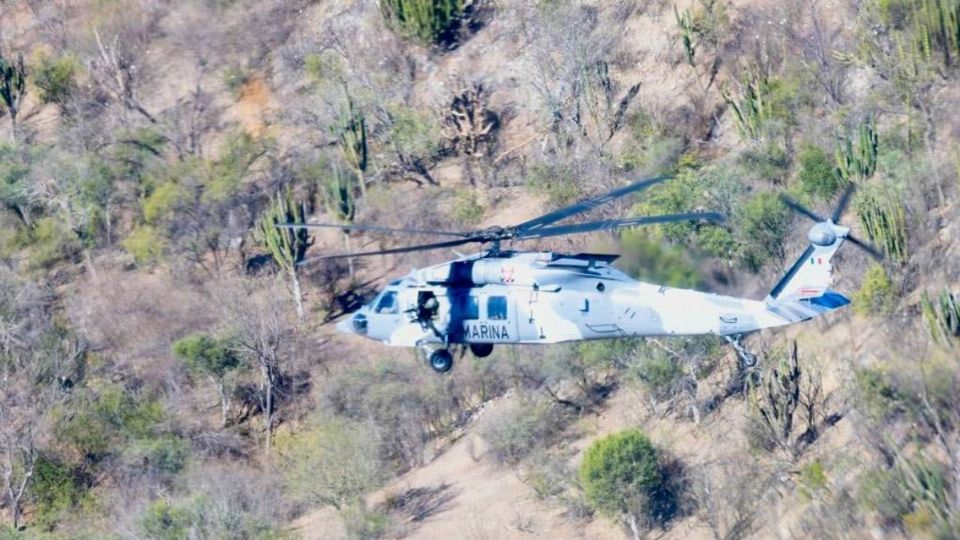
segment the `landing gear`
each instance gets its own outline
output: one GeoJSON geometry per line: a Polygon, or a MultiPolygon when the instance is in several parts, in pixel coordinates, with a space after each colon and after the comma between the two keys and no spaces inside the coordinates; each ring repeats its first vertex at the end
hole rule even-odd
{"type": "Polygon", "coordinates": [[[480,358],[484,358],[489,356],[493,351],[493,344],[485,343],[474,343],[469,345],[470,350],[474,356],[480,358]]]}
{"type": "Polygon", "coordinates": [[[743,334],[736,334],[734,335],[726,335],[725,338],[735,350],[738,354],[742,368],[751,368],[756,366],[757,362],[757,356],[749,352],[743,344],[743,334]]]}
{"type": "Polygon", "coordinates": [[[438,349],[431,352],[428,357],[428,362],[433,370],[439,373],[446,373],[452,368],[454,360],[451,352],[446,349],[438,349]]]}

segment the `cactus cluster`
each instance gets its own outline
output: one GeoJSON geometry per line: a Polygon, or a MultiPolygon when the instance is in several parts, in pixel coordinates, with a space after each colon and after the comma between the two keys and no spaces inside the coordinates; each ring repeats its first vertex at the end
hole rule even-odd
{"type": "Polygon", "coordinates": [[[465,5],[464,0],[381,0],[380,5],[382,14],[389,27],[403,36],[416,38],[425,43],[438,44],[446,40],[463,13],[465,5]]]}
{"type": "Polygon", "coordinates": [[[288,271],[295,267],[296,263],[301,261],[309,245],[309,238],[308,231],[303,228],[279,228],[275,225],[289,223],[305,223],[306,210],[304,203],[295,201],[289,188],[282,192],[278,191],[274,200],[264,213],[257,225],[256,233],[257,237],[280,267],[288,271]]]}
{"type": "Polygon", "coordinates": [[[868,191],[862,191],[855,203],[855,209],[859,219],[870,240],[882,249],[889,257],[898,262],[905,262],[907,258],[907,229],[905,208],[898,193],[891,189],[875,189],[868,191]]]}
{"type": "Polygon", "coordinates": [[[955,294],[948,289],[944,290],[932,298],[925,290],[921,295],[921,311],[931,336],[935,342],[948,347],[960,342],[960,294],[955,294]]]}
{"type": "Polygon", "coordinates": [[[347,108],[341,116],[334,128],[334,132],[338,139],[339,148],[344,159],[356,175],[362,195],[366,195],[366,188],[365,173],[369,165],[366,123],[364,114],[352,101],[348,100],[347,108]]]}
{"type": "Polygon", "coordinates": [[[26,70],[22,56],[18,56],[13,62],[0,55],[0,98],[11,117],[11,137],[16,140],[16,121],[20,104],[26,92],[26,70]]]}
{"type": "Polygon", "coordinates": [[[942,59],[943,65],[948,68],[956,64],[960,51],[960,4],[954,0],[915,0],[912,7],[914,15],[914,33],[917,49],[926,60],[932,61],[938,56],[942,59]]]}
{"type": "Polygon", "coordinates": [[[689,65],[695,67],[696,45],[694,41],[695,35],[695,28],[693,20],[693,15],[690,9],[685,9],[682,13],[674,6],[675,17],[680,31],[680,38],[684,51],[686,60],[689,65]]]}
{"type": "Polygon", "coordinates": [[[770,83],[767,77],[754,73],[747,72],[743,79],[744,93],[737,99],[724,91],[723,98],[733,111],[736,123],[741,135],[750,140],[759,140],[763,132],[763,126],[772,116],[772,112],[767,100],[768,92],[770,83]]]}
{"type": "Polygon", "coordinates": [[[838,136],[835,148],[835,160],[836,164],[835,175],[842,183],[870,178],[876,172],[879,142],[874,118],[869,118],[858,127],[855,137],[845,136],[838,136]]]}
{"type": "Polygon", "coordinates": [[[354,179],[351,175],[340,170],[341,169],[334,164],[329,175],[321,179],[319,187],[321,199],[326,212],[342,221],[349,222],[353,220],[355,214],[354,179]]]}

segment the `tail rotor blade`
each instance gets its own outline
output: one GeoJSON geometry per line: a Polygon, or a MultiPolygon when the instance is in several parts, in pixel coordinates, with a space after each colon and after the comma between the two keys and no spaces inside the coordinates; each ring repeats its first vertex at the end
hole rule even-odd
{"type": "Polygon", "coordinates": [[[831,218],[834,223],[837,223],[849,204],[856,187],[854,183],[850,182],[848,186],[839,200],[837,206],[834,211],[831,218]]]}
{"type": "Polygon", "coordinates": [[[848,235],[845,239],[858,247],[863,250],[872,257],[878,261],[883,261],[885,257],[882,252],[881,252],[873,246],[867,243],[860,240],[852,235],[848,235]]]}
{"type": "Polygon", "coordinates": [[[780,198],[783,203],[790,208],[799,213],[818,223],[827,221],[827,219],[815,213],[787,195],[780,194],[780,198]]]}

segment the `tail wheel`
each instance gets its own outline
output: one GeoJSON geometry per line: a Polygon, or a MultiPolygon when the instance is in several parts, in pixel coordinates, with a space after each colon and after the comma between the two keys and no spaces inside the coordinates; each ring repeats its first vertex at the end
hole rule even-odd
{"type": "Polygon", "coordinates": [[[489,356],[493,351],[493,344],[485,343],[475,343],[469,345],[470,350],[474,356],[480,358],[484,358],[489,356]]]}
{"type": "Polygon", "coordinates": [[[453,367],[453,356],[447,349],[439,349],[430,353],[428,360],[431,368],[438,373],[446,373],[453,367]]]}

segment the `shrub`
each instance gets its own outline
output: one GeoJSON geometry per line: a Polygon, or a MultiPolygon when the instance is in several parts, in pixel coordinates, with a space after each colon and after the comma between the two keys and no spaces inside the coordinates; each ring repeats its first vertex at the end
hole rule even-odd
{"type": "Polygon", "coordinates": [[[579,186],[571,172],[565,167],[545,165],[541,164],[531,167],[527,183],[528,187],[536,193],[547,198],[548,205],[555,207],[564,206],[574,201],[580,193],[579,186]]]}
{"type": "Polygon", "coordinates": [[[841,185],[841,181],[836,175],[829,157],[820,147],[807,143],[802,146],[797,158],[799,166],[797,177],[801,190],[806,194],[818,197],[824,200],[829,200],[834,196],[841,185]]]}
{"type": "Polygon", "coordinates": [[[421,42],[438,44],[447,41],[453,41],[452,33],[463,12],[464,6],[463,0],[384,0],[380,4],[382,14],[388,26],[403,36],[419,39],[421,42]]]}
{"type": "Polygon", "coordinates": [[[31,481],[30,493],[35,511],[34,523],[43,528],[52,528],[56,523],[64,518],[66,513],[79,502],[84,495],[84,487],[80,479],[69,466],[50,456],[42,455],[37,460],[31,481]]]}
{"type": "Polygon", "coordinates": [[[341,419],[314,418],[307,429],[298,433],[278,435],[276,443],[277,466],[283,477],[286,490],[296,500],[309,505],[323,504],[342,510],[358,502],[364,493],[379,486],[386,478],[387,471],[379,455],[380,439],[372,425],[341,419]]]}
{"type": "Polygon", "coordinates": [[[827,489],[828,481],[823,465],[820,461],[816,460],[801,468],[798,480],[799,490],[800,495],[806,499],[811,500],[827,489]]]}
{"type": "Polygon", "coordinates": [[[480,433],[489,446],[489,451],[496,462],[503,464],[517,464],[534,451],[551,445],[562,432],[570,418],[569,414],[558,405],[545,399],[525,398],[507,404],[504,408],[488,418],[481,428],[480,433]]]}
{"type": "Polygon", "coordinates": [[[419,158],[430,157],[439,150],[441,141],[439,121],[427,112],[401,106],[394,106],[389,109],[391,123],[389,131],[389,139],[397,153],[402,156],[419,158]]]}
{"type": "Polygon", "coordinates": [[[626,518],[632,529],[637,530],[641,524],[664,524],[678,512],[676,494],[669,488],[670,482],[662,466],[659,452],[642,432],[636,429],[630,429],[597,440],[585,452],[580,469],[580,478],[589,504],[603,514],[618,519],[626,518]]]}
{"type": "Polygon", "coordinates": [[[755,195],[740,207],[735,217],[735,237],[741,249],[741,256],[746,264],[754,270],[758,270],[771,259],[782,260],[784,256],[783,242],[790,216],[787,209],[772,192],[762,192],[755,195]]]}
{"type": "Polygon", "coordinates": [[[187,363],[188,367],[196,373],[221,378],[229,371],[239,366],[240,359],[232,348],[230,340],[213,337],[207,334],[197,333],[178,340],[173,344],[172,349],[175,354],[187,363]]]}
{"type": "Polygon", "coordinates": [[[135,228],[133,231],[122,243],[127,252],[133,257],[137,265],[142,266],[148,266],[157,262],[160,260],[166,248],[167,240],[156,228],[148,225],[143,225],[135,228]]]}
{"type": "Polygon", "coordinates": [[[175,505],[165,499],[159,499],[148,506],[138,519],[138,526],[143,536],[152,540],[178,540],[190,537],[190,533],[196,522],[196,517],[188,505],[175,505]]]}
{"type": "Polygon", "coordinates": [[[58,57],[52,57],[42,53],[34,61],[31,72],[32,82],[37,89],[39,99],[44,103],[64,106],[67,102],[77,87],[76,78],[79,64],[76,58],[70,55],[58,57]]]}
{"type": "Polygon", "coordinates": [[[861,286],[853,295],[853,308],[856,313],[867,316],[877,315],[884,316],[892,314],[896,310],[899,294],[885,269],[880,264],[873,264],[864,276],[861,286]]]}
{"type": "Polygon", "coordinates": [[[665,399],[674,394],[678,383],[684,374],[683,370],[678,361],[662,351],[654,350],[647,348],[647,353],[631,366],[630,374],[641,382],[650,393],[658,399],[665,399]]]}
{"type": "Polygon", "coordinates": [[[453,205],[453,216],[457,221],[466,225],[475,225],[481,221],[485,212],[485,208],[480,202],[475,190],[468,188],[462,188],[456,193],[453,205]]]}
{"type": "Polygon", "coordinates": [[[352,505],[342,510],[341,515],[348,538],[352,540],[374,540],[384,536],[390,524],[389,516],[376,509],[371,509],[361,502],[352,505]]]}
{"type": "Polygon", "coordinates": [[[81,246],[76,234],[69,230],[61,223],[53,217],[45,217],[36,221],[33,228],[30,232],[30,264],[35,268],[48,268],[57,263],[66,260],[73,260],[79,255],[81,246]]]}

